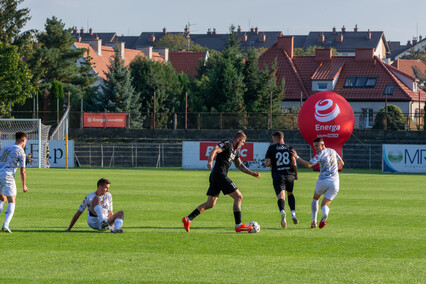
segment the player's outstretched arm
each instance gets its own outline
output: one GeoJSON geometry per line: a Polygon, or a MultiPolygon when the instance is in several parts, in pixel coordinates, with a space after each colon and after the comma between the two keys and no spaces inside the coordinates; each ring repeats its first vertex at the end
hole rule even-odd
{"type": "Polygon", "coordinates": [[[72,228],[83,212],[82,212],[78,210],[77,211],[73,217],[68,228],[64,231],[71,231],[72,228]]]}
{"type": "Polygon", "coordinates": [[[28,189],[26,185],[26,172],[24,167],[21,167],[20,170],[20,174],[22,185],[23,192],[27,192],[28,190],[28,189]]]}
{"type": "Polygon", "coordinates": [[[240,158],[236,158],[234,161],[235,166],[241,171],[254,177],[259,178],[261,177],[259,172],[254,172],[249,169],[241,162],[240,158]]]}
{"type": "Polygon", "coordinates": [[[296,151],[294,148],[290,150],[290,151],[295,158],[296,156],[296,161],[297,161],[305,167],[308,168],[310,168],[314,166],[314,164],[309,161],[307,161],[303,159],[298,156],[296,151]]]}
{"type": "Polygon", "coordinates": [[[217,144],[214,149],[210,152],[208,159],[208,163],[207,165],[208,169],[212,169],[212,166],[215,155],[221,153],[223,151],[222,148],[220,148],[217,144]]]}

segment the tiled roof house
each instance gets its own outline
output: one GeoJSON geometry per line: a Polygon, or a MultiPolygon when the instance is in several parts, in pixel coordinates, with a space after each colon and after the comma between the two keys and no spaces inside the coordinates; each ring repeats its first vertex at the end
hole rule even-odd
{"type": "MultiPolygon", "coordinates": [[[[89,43],[75,42],[71,48],[75,49],[78,48],[83,48],[87,50],[84,56],[85,57],[79,60],[85,60],[86,56],[91,56],[93,72],[96,73],[99,79],[94,85],[97,86],[102,84],[102,79],[106,79],[106,73],[115,53],[115,47],[102,45],[102,40],[98,39],[93,41],[89,43]]],[[[117,46],[120,50],[121,57],[122,57],[126,66],[133,60],[138,56],[147,57],[155,61],[161,62],[165,62],[164,58],[160,54],[156,52],[152,52],[152,48],[147,51],[148,57],[144,52],[140,50],[126,49],[124,42],[117,46]]]]}
{"type": "Polygon", "coordinates": [[[360,48],[355,50],[354,56],[333,56],[331,49],[317,49],[315,56],[293,56],[294,39],[291,35],[283,37],[278,37],[274,45],[259,57],[259,67],[263,69],[265,65],[269,66],[277,59],[277,81],[285,80],[285,96],[283,102],[283,107],[296,107],[312,95],[319,91],[328,90],[335,92],[343,96],[351,105],[356,115],[356,127],[371,127],[374,123],[374,114],[385,106],[386,98],[388,104],[394,104],[401,108],[404,113],[412,115],[425,105],[426,93],[417,88],[417,79],[383,62],[374,52],[374,48],[360,48]]]}
{"type": "Polygon", "coordinates": [[[393,66],[405,73],[409,74],[409,75],[418,79],[424,82],[426,81],[426,62],[423,61],[419,59],[415,60],[402,59],[398,59],[392,63],[392,67],[393,66]]]}
{"type": "Polygon", "coordinates": [[[169,52],[169,60],[172,65],[176,71],[178,73],[182,72],[192,77],[197,76],[200,64],[204,64],[207,60],[209,55],[208,51],[204,52],[169,52]]]}

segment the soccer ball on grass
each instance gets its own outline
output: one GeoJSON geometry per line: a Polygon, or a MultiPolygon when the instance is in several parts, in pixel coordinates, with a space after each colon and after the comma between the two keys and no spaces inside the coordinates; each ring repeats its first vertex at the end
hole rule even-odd
{"type": "Polygon", "coordinates": [[[253,221],[249,223],[248,226],[252,225],[252,230],[249,231],[249,233],[258,233],[260,230],[260,226],[257,222],[253,221]]]}

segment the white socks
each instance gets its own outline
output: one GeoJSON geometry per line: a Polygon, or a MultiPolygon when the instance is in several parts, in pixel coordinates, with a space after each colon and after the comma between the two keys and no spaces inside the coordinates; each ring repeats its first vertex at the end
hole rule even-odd
{"type": "Polygon", "coordinates": [[[0,215],[2,213],[4,205],[4,202],[2,201],[0,201],[0,215]]]}
{"type": "Polygon", "coordinates": [[[292,210],[291,212],[291,216],[294,217],[296,215],[295,210],[292,210]]]}
{"type": "Polygon", "coordinates": [[[322,207],[323,216],[322,218],[323,220],[327,220],[329,212],[329,207],[325,205],[325,206],[322,207]]]}
{"type": "Polygon", "coordinates": [[[317,221],[317,215],[319,207],[318,202],[318,200],[313,199],[312,203],[311,204],[312,217],[314,223],[315,222],[317,221]]]}
{"type": "Polygon", "coordinates": [[[97,215],[100,222],[105,221],[105,217],[104,219],[103,214],[102,206],[98,204],[98,206],[97,204],[94,208],[94,210],[97,215]]]}
{"type": "Polygon", "coordinates": [[[114,222],[114,230],[120,229],[122,227],[123,223],[123,219],[119,218],[116,218],[114,222]]]}
{"type": "Polygon", "coordinates": [[[15,209],[15,203],[9,203],[5,213],[5,220],[4,225],[5,227],[9,227],[9,224],[13,216],[15,209]]]}

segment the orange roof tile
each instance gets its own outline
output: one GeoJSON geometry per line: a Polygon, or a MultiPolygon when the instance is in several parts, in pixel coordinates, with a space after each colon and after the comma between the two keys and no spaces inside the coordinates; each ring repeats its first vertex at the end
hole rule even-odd
{"type": "Polygon", "coordinates": [[[392,63],[392,66],[414,77],[416,77],[416,75],[413,69],[413,67],[415,67],[426,76],[426,63],[423,61],[419,59],[415,60],[402,59],[398,59],[392,63]]]}
{"type": "Polygon", "coordinates": [[[169,52],[169,60],[177,73],[183,72],[188,75],[193,77],[197,76],[199,67],[200,67],[200,62],[206,57],[206,52],[169,52]]]}
{"type": "MultiPolygon", "coordinates": [[[[333,80],[338,74],[339,76],[333,91],[343,96],[349,101],[382,101],[384,98],[383,94],[387,85],[396,85],[394,93],[390,99],[394,101],[403,101],[418,100],[419,92],[413,91],[394,75],[391,70],[392,67],[386,64],[376,56],[370,60],[357,61],[354,56],[332,56],[331,60],[326,61],[320,61],[316,60],[315,56],[295,56],[291,59],[286,52],[275,44],[259,57],[259,66],[262,70],[266,64],[269,66],[277,59],[277,81],[285,80],[285,100],[300,100],[302,92],[304,99],[317,92],[312,90],[312,80],[333,80]],[[345,81],[349,77],[377,77],[376,85],[372,88],[344,88],[345,81]]],[[[420,97],[421,101],[426,101],[426,93],[420,90],[420,97]]],[[[405,73],[404,77],[414,79],[405,73]]]]}
{"type": "MultiPolygon", "coordinates": [[[[108,71],[108,67],[111,63],[112,58],[114,57],[115,51],[114,47],[110,46],[102,46],[101,51],[102,55],[98,55],[90,44],[88,43],[75,42],[74,45],[78,48],[83,48],[89,51],[84,55],[85,57],[90,56],[92,59],[92,67],[99,77],[106,80],[106,74],[108,71]]],[[[146,57],[143,51],[131,49],[125,49],[124,56],[124,63],[127,67],[133,59],[134,60],[138,56],[146,57]]],[[[161,62],[164,62],[164,58],[157,52],[152,53],[153,60],[161,62]]]]}

